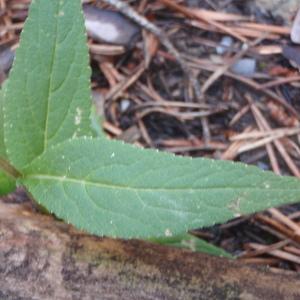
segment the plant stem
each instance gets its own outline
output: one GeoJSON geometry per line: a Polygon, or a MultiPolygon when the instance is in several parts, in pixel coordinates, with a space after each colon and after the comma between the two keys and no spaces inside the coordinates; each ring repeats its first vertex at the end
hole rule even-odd
{"type": "Polygon", "coordinates": [[[21,173],[17,170],[5,160],[2,158],[0,158],[0,169],[2,169],[6,174],[15,179],[19,178],[21,175],[21,173]]]}

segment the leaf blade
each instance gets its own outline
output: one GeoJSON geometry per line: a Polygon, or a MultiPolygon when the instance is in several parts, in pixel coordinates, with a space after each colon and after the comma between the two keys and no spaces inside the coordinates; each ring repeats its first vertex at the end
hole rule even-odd
{"type": "Polygon", "coordinates": [[[13,66],[5,95],[4,114],[6,143],[8,155],[15,167],[21,169],[50,146],[61,142],[75,135],[81,136],[90,134],[90,96],[89,83],[90,71],[88,67],[88,53],[83,16],[81,10],[81,4],[79,0],[74,1],[64,0],[37,0],[32,2],[29,15],[22,33],[20,46],[16,54],[16,59],[13,66]]]}
{"type": "Polygon", "coordinates": [[[152,150],[143,150],[120,142],[103,139],[80,139],[69,141],[50,149],[37,159],[24,171],[25,177],[22,182],[37,200],[58,216],[94,234],[124,237],[146,237],[174,235],[193,228],[207,226],[222,222],[242,214],[250,213],[273,206],[298,201],[300,197],[300,183],[298,179],[290,177],[280,177],[270,172],[264,172],[254,167],[229,162],[179,157],[164,153],[158,153],[152,150]]]}
{"type": "Polygon", "coordinates": [[[7,159],[6,146],[5,147],[4,136],[4,124],[3,107],[3,89],[5,89],[5,85],[0,92],[0,157],[4,159],[7,159]]]}
{"type": "Polygon", "coordinates": [[[211,255],[220,257],[224,257],[232,259],[234,259],[234,257],[228,252],[223,249],[212,244],[204,240],[193,235],[188,233],[184,233],[184,234],[177,235],[173,237],[166,237],[159,239],[153,239],[149,241],[178,248],[183,248],[188,249],[194,252],[198,252],[205,253],[211,255]]]}
{"type": "Polygon", "coordinates": [[[6,195],[14,191],[16,187],[16,182],[13,178],[8,176],[4,171],[0,170],[0,196],[6,195]]]}

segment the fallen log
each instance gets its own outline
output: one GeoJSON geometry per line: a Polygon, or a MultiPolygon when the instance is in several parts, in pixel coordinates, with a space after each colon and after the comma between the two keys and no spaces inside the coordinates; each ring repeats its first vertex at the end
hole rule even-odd
{"type": "Polygon", "coordinates": [[[124,299],[137,300],[150,299],[243,299],[247,300],[260,299],[268,300],[281,299],[300,299],[300,275],[295,274],[275,273],[268,269],[245,265],[239,262],[163,246],[136,240],[127,241],[96,237],[77,230],[71,226],[55,219],[51,216],[41,214],[34,210],[29,201],[20,204],[15,193],[9,200],[5,199],[0,200],[0,299],[29,299],[64,299],[124,299]]]}

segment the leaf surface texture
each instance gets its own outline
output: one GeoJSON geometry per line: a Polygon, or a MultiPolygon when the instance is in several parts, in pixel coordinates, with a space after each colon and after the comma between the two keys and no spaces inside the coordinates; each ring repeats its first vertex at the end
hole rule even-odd
{"type": "Polygon", "coordinates": [[[271,172],[265,172],[253,167],[242,164],[198,158],[194,159],[176,156],[151,150],[143,150],[127,144],[106,139],[87,139],[81,138],[71,140],[49,149],[24,170],[25,177],[22,181],[34,197],[44,206],[59,217],[83,229],[96,234],[130,238],[135,237],[169,236],[187,231],[188,229],[208,226],[226,221],[234,217],[286,203],[299,201],[300,197],[300,181],[292,177],[280,177],[271,172]]]}
{"type": "Polygon", "coordinates": [[[49,147],[75,136],[89,135],[90,129],[90,86],[89,82],[90,74],[87,45],[83,18],[80,1],[60,0],[34,0],[31,5],[29,15],[22,33],[20,46],[16,53],[16,57],[7,87],[4,104],[4,121],[6,141],[7,153],[14,166],[20,170],[49,147]]]}

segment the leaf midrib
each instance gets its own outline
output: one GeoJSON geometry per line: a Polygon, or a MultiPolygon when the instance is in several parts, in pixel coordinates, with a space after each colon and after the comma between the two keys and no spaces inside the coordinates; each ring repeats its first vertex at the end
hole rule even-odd
{"type": "MultiPolygon", "coordinates": [[[[115,189],[134,191],[153,192],[153,191],[168,192],[193,191],[218,190],[234,190],[232,191],[241,190],[245,192],[249,190],[254,191],[254,190],[259,191],[264,191],[267,189],[264,187],[257,187],[241,186],[235,187],[225,186],[203,187],[198,187],[192,188],[188,187],[176,188],[150,187],[152,188],[144,187],[133,187],[116,184],[99,182],[84,179],[82,180],[65,176],[60,176],[40,174],[33,174],[25,176],[25,180],[29,179],[40,180],[45,180],[72,183],[83,185],[88,185],[100,188],[115,189]]],[[[287,191],[284,189],[275,187],[271,187],[270,191],[274,190],[279,191],[287,191]]],[[[300,191],[300,189],[290,189],[290,190],[300,191]]]]}
{"type": "Polygon", "coordinates": [[[60,4],[57,1],[56,10],[56,16],[55,21],[56,19],[55,26],[55,41],[52,53],[51,61],[50,74],[49,80],[48,83],[47,104],[46,116],[45,120],[44,141],[44,145],[41,153],[42,155],[45,151],[47,147],[48,141],[47,136],[48,138],[48,129],[50,105],[51,92],[52,88],[53,80],[53,74],[54,64],[56,56],[58,42],[58,16],[60,4]]]}

